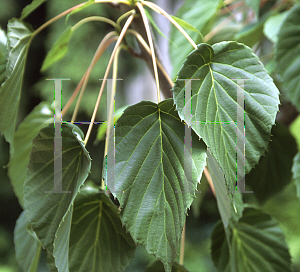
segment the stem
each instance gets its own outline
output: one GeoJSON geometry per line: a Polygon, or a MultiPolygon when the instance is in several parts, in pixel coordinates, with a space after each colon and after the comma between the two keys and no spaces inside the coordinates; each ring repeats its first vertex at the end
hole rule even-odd
{"type": "Polygon", "coordinates": [[[158,74],[156,62],[155,52],[153,42],[151,33],[148,20],[146,14],[142,5],[140,4],[142,3],[136,3],[137,7],[139,8],[140,12],[141,13],[145,28],[147,34],[148,40],[150,47],[152,58],[153,67],[154,71],[155,78],[157,90],[157,92],[158,104],[161,100],[160,95],[160,91],[158,74]]]}
{"type": "Polygon", "coordinates": [[[204,173],[206,177],[211,188],[214,195],[215,196],[216,196],[215,191],[215,190],[211,176],[206,166],[205,165],[204,172],[204,173]]]}
{"type": "Polygon", "coordinates": [[[89,138],[93,125],[96,115],[99,105],[104,88],[105,82],[108,76],[109,71],[113,60],[117,50],[129,26],[133,20],[135,12],[133,9],[132,15],[127,19],[127,20],[124,26],[116,43],[110,59],[105,73],[104,77],[99,93],[97,100],[92,117],[88,130],[84,142],[85,146],[89,138]]]}
{"type": "Polygon", "coordinates": [[[59,19],[76,9],[82,6],[88,2],[84,2],[69,9],[56,16],[45,23],[36,30],[34,32],[32,35],[31,39],[39,33],[48,26],[54,22],[59,19]]]}
{"type": "Polygon", "coordinates": [[[183,265],[184,260],[184,256],[185,240],[186,228],[186,224],[185,222],[183,229],[181,238],[180,251],[179,264],[182,265],[183,265]]]}
{"type": "Polygon", "coordinates": [[[120,16],[117,20],[116,24],[119,26],[120,26],[121,21],[131,15],[133,10],[131,10],[127,12],[120,16]]]}
{"type": "Polygon", "coordinates": [[[184,36],[191,44],[195,49],[197,49],[197,45],[196,44],[191,38],[183,29],[169,14],[160,7],[153,3],[148,1],[143,1],[142,3],[152,9],[156,12],[161,14],[167,18],[184,36]]]}
{"type": "MultiPolygon", "coordinates": [[[[91,71],[102,54],[106,49],[110,43],[114,41],[116,38],[117,37],[112,37],[114,32],[110,32],[110,33],[106,35],[100,44],[89,67],[81,79],[79,83],[74,91],[72,95],[64,107],[62,111],[62,117],[66,113],[78,94],[81,88],[85,81],[86,76],[87,77],[90,68],[91,71]],[[102,48],[101,46],[102,44],[102,48]]],[[[72,118],[73,122],[74,121],[77,113],[75,115],[76,107],[72,118]]]]}
{"type": "MultiPolygon", "coordinates": [[[[122,48],[120,45],[117,49],[114,60],[113,65],[113,77],[112,88],[111,93],[112,91],[110,104],[109,111],[107,125],[107,129],[105,146],[104,159],[108,152],[108,150],[109,142],[112,140],[110,136],[111,134],[111,129],[112,127],[115,123],[115,118],[113,118],[113,124],[111,118],[114,117],[114,110],[113,112],[114,104],[114,100],[116,89],[116,83],[118,67],[118,62],[119,54],[122,48]]],[[[105,186],[103,178],[101,186],[102,190],[105,190],[105,186]]]]}
{"type": "MultiPolygon", "coordinates": [[[[126,32],[133,34],[141,44],[151,57],[151,51],[148,45],[141,35],[136,31],[132,29],[130,29],[126,32]]],[[[174,84],[174,83],[163,66],[157,58],[156,57],[156,61],[157,65],[166,79],[170,85],[171,86],[175,85],[174,84]]],[[[141,58],[143,57],[141,56],[140,56],[141,58]]]]}
{"type": "MultiPolygon", "coordinates": [[[[75,121],[83,95],[86,88],[87,83],[90,76],[91,72],[101,56],[106,49],[111,43],[117,39],[116,32],[111,32],[107,34],[101,42],[92,60],[90,65],[84,75],[84,80],[82,88],[77,102],[74,110],[73,115],[71,120],[74,121],[75,121]]],[[[77,93],[78,93],[77,91],[76,95],[77,97],[77,93]]]]}
{"type": "Polygon", "coordinates": [[[118,25],[113,21],[107,18],[99,16],[91,16],[86,18],[85,18],[80,21],[72,27],[72,31],[74,31],[80,27],[82,25],[88,22],[95,21],[99,21],[104,22],[110,24],[116,29],[118,29],[118,25]]]}

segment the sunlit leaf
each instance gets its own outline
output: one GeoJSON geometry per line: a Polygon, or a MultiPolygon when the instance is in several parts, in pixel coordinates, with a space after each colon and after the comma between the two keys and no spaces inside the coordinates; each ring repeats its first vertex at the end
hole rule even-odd
{"type": "Polygon", "coordinates": [[[278,40],[276,48],[276,59],[278,63],[278,71],[282,78],[285,91],[293,104],[295,105],[298,110],[300,110],[300,4],[296,5],[289,11],[281,25],[278,35],[278,40]]]}
{"type": "Polygon", "coordinates": [[[101,192],[96,188],[87,184],[80,192],[76,198],[74,206],[70,239],[70,271],[93,271],[97,272],[116,271],[123,271],[134,256],[136,246],[130,235],[122,225],[117,207],[110,200],[102,190],[101,192]]]}
{"type": "Polygon", "coordinates": [[[33,0],[31,4],[27,5],[22,11],[20,19],[23,20],[34,11],[42,4],[47,1],[45,0],[33,0]]]}
{"type": "Polygon", "coordinates": [[[279,92],[272,80],[256,56],[249,47],[235,42],[222,42],[212,46],[205,44],[201,44],[188,56],[179,73],[173,89],[174,100],[181,119],[185,119],[184,112],[188,110],[185,106],[185,79],[193,79],[191,85],[192,108],[191,125],[193,129],[205,142],[220,165],[232,192],[236,182],[236,175],[243,176],[243,167],[236,168],[236,156],[244,159],[244,151],[236,145],[237,137],[245,139],[245,173],[247,173],[258,163],[260,156],[264,154],[268,145],[272,126],[275,122],[275,117],[278,110],[279,98],[279,92]],[[237,109],[244,106],[237,103],[237,97],[238,87],[236,79],[246,79],[244,83],[244,101],[245,107],[244,115],[238,118],[244,118],[245,132],[237,127],[237,109]]]}
{"type": "MultiPolygon", "coordinates": [[[[24,205],[27,217],[44,248],[53,253],[53,244],[59,228],[65,228],[69,218],[67,212],[70,208],[80,188],[89,174],[90,168],[90,158],[82,142],[83,135],[80,129],[73,125],[62,123],[62,191],[69,191],[72,193],[45,193],[53,190],[54,186],[54,131],[53,124],[51,124],[41,130],[32,143],[33,146],[31,151],[30,158],[27,168],[24,186],[24,205]]],[[[63,243],[67,243],[68,239],[67,240],[61,239],[56,241],[55,247],[61,247],[63,243]]],[[[58,231],[63,232],[63,230],[58,231]]]]}
{"type": "Polygon", "coordinates": [[[24,271],[33,272],[37,271],[37,268],[41,251],[41,245],[37,238],[35,234],[31,229],[30,225],[27,221],[24,210],[17,220],[15,229],[14,234],[14,241],[16,254],[16,258],[18,262],[24,271]]]}
{"type": "Polygon", "coordinates": [[[48,53],[43,63],[41,70],[43,72],[45,71],[55,63],[63,58],[66,54],[68,50],[68,44],[70,39],[71,39],[73,31],[71,26],[70,26],[66,28],[66,29],[60,36],[54,44],[50,51],[48,53]]]}
{"type": "Polygon", "coordinates": [[[136,243],[143,245],[149,253],[154,255],[163,262],[166,271],[171,271],[172,263],[177,255],[177,247],[185,220],[185,216],[194,196],[194,192],[199,181],[205,164],[206,148],[202,141],[198,140],[196,134],[192,133],[192,157],[184,151],[185,126],[180,120],[173,104],[172,98],[157,104],[150,102],[141,102],[133,106],[128,107],[117,122],[115,133],[115,164],[114,168],[115,178],[114,188],[110,187],[111,191],[115,192],[121,206],[121,219],[136,243]]]}
{"type": "Polygon", "coordinates": [[[277,43],[278,39],[278,33],[282,23],[286,16],[288,12],[286,11],[269,17],[266,21],[264,25],[263,31],[264,33],[267,37],[269,39],[274,43],[277,43]]]}
{"type": "Polygon", "coordinates": [[[28,47],[32,32],[28,29],[22,21],[15,19],[11,19],[8,24],[7,41],[7,54],[6,79],[0,88],[0,106],[2,114],[0,121],[0,130],[2,134],[4,134],[6,140],[11,143],[13,139],[14,130],[15,130],[17,116],[19,103],[23,77],[25,68],[25,60],[27,55],[28,47]]]}
{"type": "Polygon", "coordinates": [[[230,229],[231,233],[231,238],[229,248],[223,226],[221,222],[217,224],[211,236],[212,242],[211,248],[213,261],[218,271],[244,271],[253,272],[262,271],[291,272],[291,261],[290,256],[283,232],[279,227],[277,222],[272,219],[271,216],[253,208],[244,208],[243,216],[235,226],[230,229]],[[228,251],[230,246],[231,253],[228,251]]]}
{"type": "Polygon", "coordinates": [[[54,115],[53,108],[47,102],[43,102],[34,108],[34,109],[23,121],[19,126],[13,138],[13,141],[10,148],[10,161],[8,167],[8,174],[10,178],[14,191],[19,201],[20,205],[24,206],[23,205],[23,185],[25,180],[26,168],[29,161],[29,157],[32,147],[32,141],[37,135],[41,129],[54,122],[54,115]]]}

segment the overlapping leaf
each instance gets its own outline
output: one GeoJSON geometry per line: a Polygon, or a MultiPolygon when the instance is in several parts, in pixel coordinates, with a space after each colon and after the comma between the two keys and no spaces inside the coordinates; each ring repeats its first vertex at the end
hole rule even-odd
{"type": "Polygon", "coordinates": [[[16,254],[16,258],[18,262],[24,271],[33,272],[37,271],[37,268],[41,251],[41,245],[34,233],[31,229],[30,225],[27,221],[24,210],[17,220],[15,229],[14,234],[14,241],[16,254]]]}
{"type": "MultiPolygon", "coordinates": [[[[54,241],[55,241],[55,253],[68,242],[68,236],[54,240],[62,233],[66,233],[71,226],[70,214],[73,201],[83,183],[90,171],[90,158],[83,144],[82,139],[83,135],[80,129],[74,125],[66,124],[62,124],[62,191],[71,191],[71,193],[45,193],[53,190],[54,186],[54,131],[53,124],[51,124],[42,129],[32,143],[33,147],[30,156],[24,186],[24,205],[27,217],[44,248],[53,253],[54,241]]],[[[58,268],[66,264],[57,264],[58,268]]]]}
{"type": "Polygon", "coordinates": [[[278,71],[282,78],[284,87],[286,92],[294,105],[300,110],[300,4],[296,5],[289,11],[281,25],[278,35],[278,40],[276,48],[276,59],[278,63],[278,71]]]}
{"type": "Polygon", "coordinates": [[[235,226],[231,230],[231,236],[229,248],[223,226],[221,222],[217,224],[211,236],[212,242],[212,258],[218,271],[244,271],[253,272],[262,271],[291,272],[291,263],[289,251],[282,231],[274,220],[267,214],[253,208],[248,207],[243,211],[243,216],[235,226]]]}
{"type": "MultiPolygon", "coordinates": [[[[236,169],[236,156],[244,157],[244,151],[236,147],[237,136],[245,139],[245,172],[248,173],[255,165],[267,149],[272,125],[274,124],[279,102],[279,92],[268,74],[251,49],[244,45],[234,42],[222,42],[212,46],[205,44],[200,44],[187,58],[179,73],[173,89],[173,97],[180,117],[184,120],[185,104],[185,83],[185,79],[192,79],[191,96],[192,113],[191,120],[191,125],[193,129],[205,142],[220,165],[232,190],[236,180],[236,171],[243,171],[242,167],[236,169]],[[245,79],[244,96],[245,111],[243,116],[245,124],[245,138],[244,132],[237,128],[237,109],[244,106],[237,103],[237,94],[238,88],[237,79],[245,79]]],[[[243,172],[238,172],[241,177],[243,172]]]]}
{"type": "MultiPolygon", "coordinates": [[[[161,262],[160,261],[156,261],[150,264],[149,264],[145,271],[146,272],[165,272],[164,268],[161,262]]],[[[189,272],[185,267],[175,262],[174,263],[172,267],[172,272],[189,272]]]]}
{"type": "Polygon", "coordinates": [[[14,191],[19,201],[20,205],[24,206],[23,205],[23,185],[25,180],[26,168],[29,161],[29,157],[32,147],[32,140],[36,137],[40,130],[48,125],[54,121],[54,116],[53,109],[47,102],[43,102],[35,107],[33,111],[28,115],[20,125],[18,129],[13,138],[13,141],[10,148],[10,162],[8,168],[8,174],[10,178],[14,191]]]}
{"type": "Polygon", "coordinates": [[[25,67],[25,60],[27,55],[28,47],[32,32],[28,28],[21,20],[13,19],[8,22],[8,31],[7,36],[8,40],[7,45],[7,50],[6,81],[0,86],[0,108],[2,112],[0,122],[0,130],[8,142],[12,143],[15,128],[22,84],[25,67]]]}
{"type": "Polygon", "coordinates": [[[291,170],[293,163],[293,159],[297,152],[297,144],[294,138],[290,133],[288,129],[278,123],[272,129],[272,134],[266,155],[261,157],[257,166],[253,169],[250,172],[246,177],[246,185],[251,186],[257,199],[261,203],[265,202],[269,198],[277,193],[281,192],[284,188],[292,180],[292,174],[291,170]]]}
{"type": "Polygon", "coordinates": [[[166,271],[171,271],[172,263],[176,256],[177,247],[184,223],[187,209],[191,204],[197,184],[204,168],[206,155],[206,148],[203,142],[193,133],[192,157],[184,153],[184,145],[185,125],[180,121],[171,98],[158,104],[150,102],[141,102],[126,109],[118,121],[116,127],[115,164],[114,168],[115,178],[114,188],[110,188],[116,195],[121,205],[121,219],[137,243],[143,245],[149,253],[154,255],[164,263],[166,271]]]}
{"type": "Polygon", "coordinates": [[[6,48],[7,38],[5,33],[0,27],[0,85],[4,82],[5,78],[6,64],[6,48]]]}
{"type": "Polygon", "coordinates": [[[130,235],[122,225],[117,207],[113,204],[103,191],[101,193],[94,186],[86,185],[80,192],[75,200],[70,239],[70,271],[88,271],[95,272],[118,271],[123,271],[130,261],[134,256],[136,246],[130,235]]]}

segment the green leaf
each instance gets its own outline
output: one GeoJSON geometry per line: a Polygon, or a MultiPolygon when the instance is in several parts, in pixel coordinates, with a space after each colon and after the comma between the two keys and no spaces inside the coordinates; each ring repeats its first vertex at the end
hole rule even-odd
{"type": "Polygon", "coordinates": [[[171,16],[180,26],[186,29],[191,31],[196,32],[200,35],[201,39],[203,39],[203,37],[200,31],[195,27],[182,19],[175,16],[171,16]]]}
{"type": "MultiPolygon", "coordinates": [[[[32,143],[33,146],[31,151],[30,158],[27,168],[24,186],[24,205],[27,217],[44,248],[53,253],[53,243],[58,231],[63,232],[60,228],[65,228],[69,218],[67,213],[71,206],[80,188],[83,184],[89,173],[91,160],[82,142],[83,134],[79,128],[70,124],[62,123],[62,191],[71,191],[71,193],[46,193],[46,191],[53,191],[54,183],[54,131],[53,124],[51,124],[41,130],[32,143]]],[[[66,239],[56,240],[55,247],[60,247],[67,242],[66,239]]]]}
{"type": "Polygon", "coordinates": [[[293,104],[300,110],[300,4],[293,7],[287,14],[285,19],[282,23],[278,35],[278,42],[276,48],[276,54],[275,56],[278,63],[278,71],[282,78],[283,84],[285,91],[293,104]]]}
{"type": "Polygon", "coordinates": [[[33,0],[31,4],[27,5],[22,11],[20,19],[23,20],[34,11],[42,4],[47,1],[45,0],[33,0]]]}
{"type": "Polygon", "coordinates": [[[99,190],[92,185],[86,185],[80,192],[75,200],[70,239],[70,271],[93,271],[97,272],[116,271],[123,271],[134,256],[136,246],[130,235],[122,225],[117,207],[110,200],[103,191],[99,192],[99,190]]]}
{"type": "Polygon", "coordinates": [[[21,206],[23,206],[23,185],[25,180],[26,168],[29,161],[29,157],[32,147],[32,140],[36,137],[40,130],[48,125],[54,121],[54,114],[53,109],[48,102],[43,102],[36,106],[33,110],[23,121],[19,126],[14,136],[10,149],[10,161],[8,167],[8,174],[10,178],[12,186],[21,206]]]}
{"type": "MultiPolygon", "coordinates": [[[[184,119],[185,105],[185,81],[179,79],[198,79],[192,81],[192,106],[191,125],[193,129],[205,142],[218,162],[232,191],[235,187],[236,177],[236,155],[244,157],[244,150],[236,149],[237,134],[245,139],[245,173],[249,172],[257,163],[266,150],[268,145],[272,125],[274,124],[279,102],[279,92],[272,80],[256,56],[249,47],[235,42],[222,42],[212,46],[205,44],[201,44],[188,56],[179,73],[173,89],[173,95],[177,110],[181,119],[184,119]],[[237,107],[241,107],[237,103],[237,79],[245,79],[244,101],[245,107],[244,115],[245,133],[237,128],[237,107]]],[[[239,176],[243,176],[243,172],[238,172],[239,176]]],[[[237,171],[243,171],[239,167],[237,171]]]]}
{"type": "MultiPolygon", "coordinates": [[[[193,25],[198,31],[196,31],[202,33],[204,28],[216,15],[219,9],[223,4],[223,0],[200,0],[196,1],[192,0],[186,0],[178,11],[176,15],[177,18],[180,18],[186,22],[193,25]]],[[[172,71],[171,75],[174,79],[187,55],[193,50],[193,47],[179,31],[176,27],[172,26],[170,34],[170,39],[176,44],[174,45],[170,44],[170,57],[172,65],[172,71]]],[[[198,35],[200,34],[190,30],[187,30],[187,32],[190,36],[197,44],[202,42],[202,37],[198,35]]]]}
{"type": "Polygon", "coordinates": [[[224,175],[218,164],[216,160],[213,156],[208,149],[207,163],[208,169],[212,179],[215,191],[218,208],[224,227],[227,228],[231,218],[237,220],[241,217],[243,209],[243,203],[241,199],[240,193],[236,193],[232,194],[231,189],[228,185],[225,180],[224,175]]]}
{"type": "Polygon", "coordinates": [[[289,131],[289,130],[279,123],[272,128],[272,134],[266,155],[261,157],[257,166],[253,169],[250,172],[246,177],[246,185],[249,185],[253,190],[255,196],[261,204],[277,193],[281,192],[284,188],[292,180],[292,174],[291,170],[293,163],[293,159],[297,152],[297,144],[294,138],[289,131]]]}
{"type": "Polygon", "coordinates": [[[277,222],[272,219],[271,216],[253,208],[244,208],[243,216],[239,221],[231,230],[231,238],[229,247],[227,241],[223,226],[221,222],[217,224],[211,236],[212,241],[211,250],[213,261],[218,271],[245,271],[249,272],[266,271],[282,272],[287,271],[291,272],[291,260],[287,245],[285,241],[284,235],[277,222]],[[229,248],[231,249],[231,253],[230,255],[229,248]]]}
{"type": "Polygon", "coordinates": [[[36,236],[34,232],[30,229],[30,225],[27,221],[24,210],[17,220],[15,229],[14,234],[14,241],[16,254],[16,258],[19,264],[23,269],[24,271],[33,272],[37,271],[37,268],[41,251],[41,245],[36,236]]]}
{"type": "Polygon", "coordinates": [[[60,60],[63,59],[66,54],[68,50],[68,46],[69,40],[70,40],[73,33],[72,27],[68,26],[65,30],[59,37],[51,49],[48,53],[43,63],[41,70],[43,72],[47,70],[49,68],[55,63],[60,60]]]}
{"type": "Polygon", "coordinates": [[[293,135],[296,140],[298,146],[298,150],[300,150],[300,116],[298,116],[293,122],[290,126],[290,131],[292,135],[293,135]]]}
{"type": "MultiPolygon", "coordinates": [[[[151,263],[147,266],[145,272],[165,272],[163,265],[160,261],[155,261],[151,263]]],[[[176,262],[174,262],[172,266],[172,272],[189,272],[185,267],[181,265],[176,262]]]]}
{"type": "Polygon", "coordinates": [[[288,11],[286,11],[269,17],[266,21],[264,25],[263,31],[266,37],[270,40],[275,44],[277,43],[278,39],[278,33],[282,23],[288,13],[288,11]]]}
{"type": "MultiPolygon", "coordinates": [[[[101,124],[98,129],[97,136],[95,142],[98,142],[104,140],[105,138],[107,126],[107,122],[105,122],[101,124]]],[[[116,110],[114,117],[114,123],[115,125],[117,121],[123,113],[127,106],[125,106],[116,110]]]]}
{"type": "Polygon", "coordinates": [[[141,102],[126,109],[118,121],[115,130],[115,164],[114,168],[115,178],[114,188],[108,188],[115,193],[121,205],[121,219],[136,243],[144,246],[149,253],[154,255],[162,261],[167,272],[171,271],[172,264],[177,254],[177,247],[185,220],[185,216],[194,196],[194,192],[205,165],[206,153],[206,148],[203,142],[198,140],[196,134],[192,133],[193,144],[192,151],[192,157],[184,152],[185,125],[180,120],[173,104],[172,98],[157,104],[150,102],[141,102]]]}
{"type": "Polygon", "coordinates": [[[294,158],[293,161],[292,174],[293,172],[293,178],[295,181],[296,186],[297,190],[297,195],[300,200],[300,150],[294,158]]]}
{"type": "Polygon", "coordinates": [[[6,79],[0,88],[0,106],[2,113],[0,121],[0,130],[8,142],[12,143],[15,128],[22,84],[25,67],[25,61],[28,50],[28,46],[32,32],[27,28],[23,22],[17,19],[11,19],[8,24],[8,31],[7,54],[6,79]]]}

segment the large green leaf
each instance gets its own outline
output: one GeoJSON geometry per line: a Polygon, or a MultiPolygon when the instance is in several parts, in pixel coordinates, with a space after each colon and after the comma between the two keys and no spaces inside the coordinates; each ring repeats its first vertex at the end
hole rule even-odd
{"type": "Polygon", "coordinates": [[[131,234],[136,243],[143,245],[149,253],[154,255],[163,262],[166,271],[170,271],[177,252],[177,247],[185,220],[185,216],[194,196],[194,192],[205,165],[206,148],[203,142],[198,140],[197,134],[192,134],[193,143],[192,156],[185,154],[184,148],[185,126],[180,120],[173,104],[172,98],[157,104],[150,102],[141,102],[133,106],[128,107],[117,123],[115,133],[115,164],[114,168],[115,178],[114,188],[110,187],[110,190],[115,191],[121,206],[121,219],[131,234]]]}
{"type": "Polygon", "coordinates": [[[291,170],[293,163],[293,159],[297,152],[297,144],[294,138],[289,131],[289,130],[279,123],[272,128],[272,134],[266,155],[261,157],[257,166],[253,169],[250,172],[246,177],[246,185],[250,185],[253,190],[255,196],[260,203],[264,203],[269,198],[277,193],[281,192],[284,188],[292,180],[292,174],[291,170]]]}
{"type": "MultiPolygon", "coordinates": [[[[192,0],[186,0],[178,11],[176,17],[180,18],[193,26],[200,32],[202,32],[207,23],[214,18],[217,13],[218,9],[223,6],[223,1],[219,0],[200,0],[196,1],[192,0]]],[[[179,31],[176,27],[172,26],[170,34],[170,38],[175,44],[170,43],[170,57],[172,65],[172,78],[176,78],[175,77],[187,55],[193,50],[193,47],[179,31]]],[[[196,43],[200,43],[202,40],[202,36],[198,33],[191,30],[186,30],[186,31],[196,43]]]]}
{"type": "Polygon", "coordinates": [[[279,92],[272,80],[256,56],[248,46],[234,42],[222,42],[212,46],[205,44],[201,44],[188,56],[179,73],[173,89],[173,96],[179,116],[183,119],[185,114],[188,110],[184,104],[190,102],[192,106],[191,125],[193,129],[205,142],[220,165],[231,190],[235,190],[236,174],[243,177],[243,167],[236,168],[236,156],[244,158],[244,151],[236,143],[237,139],[243,138],[245,145],[245,173],[249,172],[256,164],[267,149],[272,125],[274,124],[279,102],[279,92]],[[245,83],[244,98],[245,110],[241,109],[244,113],[245,135],[243,130],[237,127],[237,110],[242,107],[237,102],[237,94],[238,88],[237,79],[246,79],[245,83]],[[191,79],[191,101],[185,101],[185,79],[191,79]]]}
{"type": "MultiPolygon", "coordinates": [[[[24,186],[24,205],[27,217],[44,248],[53,253],[54,241],[55,237],[59,234],[64,233],[65,229],[70,228],[71,224],[70,215],[68,211],[71,207],[75,197],[90,171],[90,158],[82,142],[83,135],[80,129],[73,125],[63,123],[62,128],[62,191],[71,191],[71,193],[45,193],[53,190],[54,186],[54,131],[53,124],[51,124],[41,130],[32,143],[33,146],[31,151],[30,158],[27,168],[24,186]]],[[[64,246],[69,238],[65,237],[67,240],[61,239],[56,239],[55,247],[59,248],[64,246]]]]}
{"type": "Polygon", "coordinates": [[[276,59],[278,63],[278,71],[282,78],[284,88],[292,103],[300,110],[300,4],[293,7],[286,16],[285,19],[281,25],[278,35],[278,40],[276,48],[276,59]]]}
{"type": "Polygon", "coordinates": [[[1,111],[0,128],[1,133],[4,134],[6,140],[11,143],[13,139],[14,130],[15,130],[18,108],[19,103],[23,77],[25,68],[25,60],[27,55],[28,47],[32,32],[28,29],[22,21],[15,19],[11,19],[8,24],[8,32],[7,36],[8,40],[7,45],[7,55],[6,78],[5,82],[0,86],[0,107],[1,111]]]}
{"type": "Polygon", "coordinates": [[[42,4],[47,1],[45,0],[33,0],[31,4],[27,5],[22,11],[20,19],[23,20],[34,11],[42,4]]]}
{"type": "Polygon", "coordinates": [[[75,200],[70,239],[70,271],[89,271],[94,272],[123,271],[134,256],[136,246],[130,235],[122,225],[117,207],[110,200],[103,191],[99,194],[99,190],[92,185],[86,185],[80,192],[75,200]]]}
{"type": "Polygon", "coordinates": [[[300,150],[295,157],[294,157],[292,170],[293,174],[293,178],[295,181],[297,189],[297,195],[300,200],[300,150]]]}
{"type": "Polygon", "coordinates": [[[29,157],[32,147],[32,141],[37,135],[41,129],[45,127],[49,124],[54,121],[54,117],[53,109],[48,102],[43,102],[34,108],[34,109],[24,120],[19,126],[18,129],[14,135],[13,140],[10,149],[10,161],[8,167],[8,174],[10,178],[12,186],[21,206],[23,206],[23,185],[25,180],[26,168],[29,161],[29,157]]]}
{"type": "Polygon", "coordinates": [[[271,216],[253,208],[244,208],[243,216],[235,226],[231,230],[231,237],[229,248],[227,241],[223,226],[221,222],[217,224],[211,236],[212,242],[211,248],[212,250],[212,259],[218,271],[245,271],[249,272],[266,271],[282,272],[287,271],[291,271],[291,262],[287,244],[286,244],[283,232],[279,227],[277,222],[272,219],[271,216]],[[228,251],[230,246],[231,253],[228,251]]]}
{"type": "Polygon", "coordinates": [[[17,220],[15,229],[14,234],[14,241],[16,254],[16,258],[18,262],[24,271],[31,272],[36,272],[38,264],[41,251],[41,245],[37,238],[35,234],[31,229],[30,225],[27,221],[24,210],[17,220]]]}

